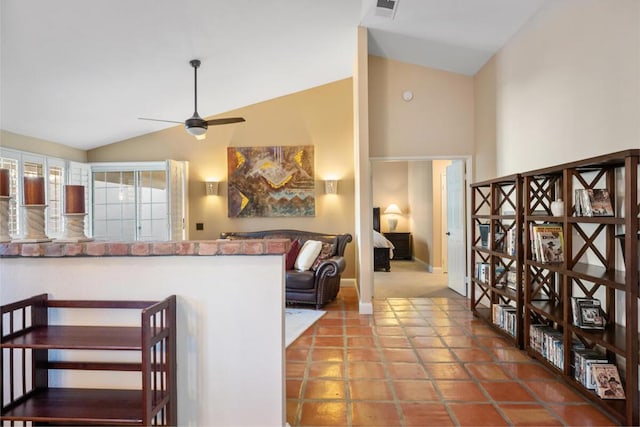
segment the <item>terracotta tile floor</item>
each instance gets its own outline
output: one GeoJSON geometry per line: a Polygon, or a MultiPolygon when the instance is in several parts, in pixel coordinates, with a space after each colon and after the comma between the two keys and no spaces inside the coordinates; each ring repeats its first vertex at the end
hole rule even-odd
{"type": "Polygon", "coordinates": [[[514,348],[498,334],[471,314],[464,298],[398,298],[374,300],[374,315],[359,315],[355,288],[343,288],[337,300],[324,308],[329,312],[288,348],[286,372],[287,420],[291,426],[470,426],[613,426],[617,424],[526,354],[514,348]]]}

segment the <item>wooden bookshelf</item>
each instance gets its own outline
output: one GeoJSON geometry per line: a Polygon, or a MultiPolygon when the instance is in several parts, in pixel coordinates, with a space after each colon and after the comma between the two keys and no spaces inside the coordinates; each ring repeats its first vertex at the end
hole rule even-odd
{"type": "Polygon", "coordinates": [[[97,301],[49,300],[45,293],[31,298],[2,306],[0,325],[2,336],[0,344],[1,383],[7,386],[0,389],[0,421],[8,424],[31,422],[36,426],[43,423],[85,425],[177,425],[176,376],[176,297],[172,296],[161,302],[131,301],[97,301]],[[141,390],[103,388],[82,388],[54,387],[49,384],[49,372],[55,370],[130,371],[140,376],[141,390]],[[140,325],[135,327],[113,326],[52,325],[49,321],[50,309],[67,310],[94,310],[99,309],[140,310],[140,325]],[[87,350],[96,354],[117,351],[138,352],[140,360],[131,362],[50,360],[49,350],[87,350]]]}
{"type": "Polygon", "coordinates": [[[471,283],[471,308],[475,315],[484,320],[520,348],[523,348],[523,316],[522,247],[522,188],[520,175],[513,175],[471,184],[472,230],[471,264],[475,268],[471,283]],[[515,321],[507,324],[492,308],[495,304],[515,308],[515,321]],[[486,274],[479,274],[478,270],[483,263],[486,274]],[[484,235],[480,230],[483,226],[485,230],[484,235]]]}
{"type": "Polygon", "coordinates": [[[524,189],[524,261],[523,272],[525,284],[524,301],[524,344],[528,353],[552,368],[579,392],[599,405],[624,425],[639,425],[638,365],[639,361],[638,334],[638,236],[639,226],[638,189],[638,162],[640,150],[628,150],[522,173],[524,189]],[[574,345],[598,350],[619,368],[626,395],[626,400],[604,400],[574,379],[574,345]],[[533,224],[555,223],[563,225],[564,259],[560,264],[546,264],[534,259],[530,229],[533,224]],[[574,325],[571,301],[572,296],[600,299],[608,324],[604,331],[584,329],[574,325]],[[534,324],[547,325],[562,334],[561,350],[563,357],[561,369],[553,365],[531,346],[530,327],[534,324]],[[615,212],[613,216],[577,216],[575,190],[603,188],[608,190],[615,212]],[[551,213],[551,202],[561,198],[564,202],[564,214],[556,216],[551,213]],[[619,242],[615,235],[625,235],[625,260],[621,260],[619,242]]]}

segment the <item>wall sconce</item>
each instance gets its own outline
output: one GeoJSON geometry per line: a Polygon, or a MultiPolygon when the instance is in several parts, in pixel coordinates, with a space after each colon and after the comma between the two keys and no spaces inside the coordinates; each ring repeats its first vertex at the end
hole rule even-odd
{"type": "Polygon", "coordinates": [[[389,228],[392,232],[396,229],[398,221],[397,215],[402,214],[402,212],[400,208],[395,204],[391,204],[385,209],[384,213],[389,215],[387,220],[389,228]]]}
{"type": "Polygon", "coordinates": [[[218,195],[219,187],[219,182],[211,181],[206,181],[205,184],[205,191],[207,196],[216,195],[218,195]]]}
{"type": "Polygon", "coordinates": [[[338,186],[338,180],[326,180],[324,181],[325,187],[325,194],[337,194],[338,186]]]}

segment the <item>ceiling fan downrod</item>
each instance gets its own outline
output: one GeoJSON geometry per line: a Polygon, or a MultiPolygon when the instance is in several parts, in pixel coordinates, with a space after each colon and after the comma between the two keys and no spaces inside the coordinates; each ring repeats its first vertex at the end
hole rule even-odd
{"type": "Polygon", "coordinates": [[[197,59],[192,59],[190,63],[194,69],[194,113],[193,117],[199,117],[199,115],[197,111],[197,70],[201,64],[201,61],[197,59]]]}

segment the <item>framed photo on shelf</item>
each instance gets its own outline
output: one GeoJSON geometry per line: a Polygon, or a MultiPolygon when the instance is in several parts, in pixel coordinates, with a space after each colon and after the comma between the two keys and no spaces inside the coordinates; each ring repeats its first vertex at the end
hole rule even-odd
{"type": "Polygon", "coordinates": [[[583,328],[592,329],[605,329],[606,323],[601,307],[600,301],[596,299],[583,299],[576,302],[579,310],[579,326],[583,328]]]}

